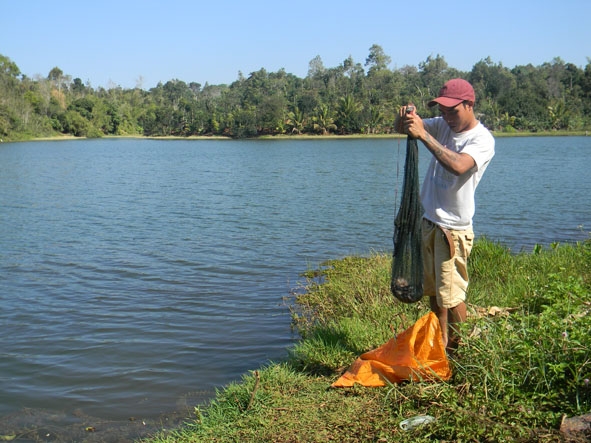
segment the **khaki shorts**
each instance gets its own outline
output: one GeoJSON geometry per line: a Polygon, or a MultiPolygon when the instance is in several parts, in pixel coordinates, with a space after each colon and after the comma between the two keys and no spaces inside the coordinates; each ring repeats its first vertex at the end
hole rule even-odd
{"type": "Polygon", "coordinates": [[[453,247],[448,242],[448,238],[442,229],[437,225],[423,218],[422,228],[424,275],[424,295],[436,297],[438,306],[445,308],[453,308],[465,301],[469,280],[467,266],[467,261],[472,249],[474,238],[473,230],[447,230],[453,242],[453,247]]]}

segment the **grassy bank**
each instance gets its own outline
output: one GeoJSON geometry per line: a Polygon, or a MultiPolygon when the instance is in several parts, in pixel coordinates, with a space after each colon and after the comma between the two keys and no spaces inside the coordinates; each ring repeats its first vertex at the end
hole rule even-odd
{"type": "Polygon", "coordinates": [[[293,350],[288,361],[272,364],[246,375],[241,382],[229,385],[206,408],[198,408],[183,429],[165,432],[151,439],[152,443],[179,442],[365,442],[496,441],[547,442],[562,441],[559,430],[563,416],[577,416],[591,411],[591,242],[534,249],[532,253],[512,254],[500,245],[481,239],[475,245],[471,262],[470,315],[462,330],[462,344],[452,364],[454,375],[450,381],[437,383],[417,382],[378,388],[333,389],[329,387],[358,355],[383,343],[412,324],[428,310],[425,302],[406,306],[395,301],[389,291],[390,257],[379,254],[366,258],[352,257],[325,263],[323,268],[306,273],[294,310],[294,325],[301,331],[302,339],[293,350]],[[402,420],[424,413],[435,417],[437,421],[404,432],[399,425],[402,420]]]}

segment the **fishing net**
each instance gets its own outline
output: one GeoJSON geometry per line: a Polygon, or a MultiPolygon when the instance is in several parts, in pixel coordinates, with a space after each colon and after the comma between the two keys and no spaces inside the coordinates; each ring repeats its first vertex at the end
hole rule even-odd
{"type": "Polygon", "coordinates": [[[392,268],[391,291],[396,298],[405,303],[415,303],[423,297],[423,268],[421,238],[421,226],[423,211],[419,196],[418,151],[417,141],[408,137],[406,147],[406,156],[404,172],[404,178],[401,202],[394,224],[394,246],[392,268]]]}

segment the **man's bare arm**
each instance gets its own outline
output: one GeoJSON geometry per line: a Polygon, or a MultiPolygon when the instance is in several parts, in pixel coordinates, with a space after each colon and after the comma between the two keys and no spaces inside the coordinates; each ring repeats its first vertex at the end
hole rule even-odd
{"type": "Polygon", "coordinates": [[[445,169],[455,175],[461,175],[475,167],[475,160],[468,154],[455,152],[442,145],[424,129],[424,135],[419,138],[425,146],[434,156],[445,169]]]}

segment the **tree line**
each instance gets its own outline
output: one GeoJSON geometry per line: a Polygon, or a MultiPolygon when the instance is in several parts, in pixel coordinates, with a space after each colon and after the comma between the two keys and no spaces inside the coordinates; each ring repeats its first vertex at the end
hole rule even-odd
{"type": "Polygon", "coordinates": [[[106,135],[187,136],[224,136],[239,138],[284,134],[388,134],[394,132],[392,126],[397,109],[402,104],[413,102],[422,117],[435,116],[439,110],[426,107],[447,79],[463,77],[474,85],[477,98],[475,109],[479,119],[491,130],[504,132],[583,131],[591,129],[591,58],[583,69],[558,57],[539,66],[523,65],[510,68],[494,62],[488,57],[477,62],[468,73],[448,66],[443,56],[430,56],[418,65],[392,69],[388,67],[392,61],[379,45],[373,44],[363,65],[349,57],[336,67],[325,67],[319,55],[310,60],[306,77],[302,78],[284,71],[268,72],[263,68],[246,76],[239,72],[237,80],[230,84],[210,85],[173,79],[147,90],[138,87],[125,89],[118,86],[94,88],[54,67],[46,77],[27,78],[11,59],[0,54],[0,137],[9,140],[51,136],[62,134],[84,137],[100,137],[106,135]]]}

